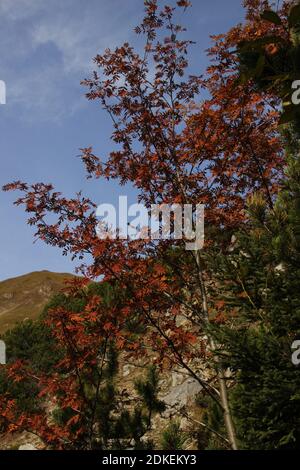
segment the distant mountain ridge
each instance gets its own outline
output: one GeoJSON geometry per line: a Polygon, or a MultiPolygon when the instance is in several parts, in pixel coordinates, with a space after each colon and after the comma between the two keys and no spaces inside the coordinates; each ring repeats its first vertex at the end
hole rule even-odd
{"type": "Polygon", "coordinates": [[[45,305],[50,299],[54,295],[60,291],[64,286],[64,280],[75,277],[68,273],[56,273],[48,271],[40,271],[26,274],[18,277],[5,280],[0,282],[0,334],[14,326],[17,322],[22,321],[26,318],[32,319],[36,319],[45,305]]]}

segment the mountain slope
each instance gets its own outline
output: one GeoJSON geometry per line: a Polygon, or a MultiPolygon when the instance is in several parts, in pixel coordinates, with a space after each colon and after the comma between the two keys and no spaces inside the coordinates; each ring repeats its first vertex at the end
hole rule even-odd
{"type": "Polygon", "coordinates": [[[22,321],[26,318],[35,319],[40,313],[42,309],[52,296],[60,291],[64,286],[64,280],[72,278],[72,274],[62,273],[55,273],[47,271],[35,272],[0,282],[0,334],[15,325],[18,321],[22,321]]]}

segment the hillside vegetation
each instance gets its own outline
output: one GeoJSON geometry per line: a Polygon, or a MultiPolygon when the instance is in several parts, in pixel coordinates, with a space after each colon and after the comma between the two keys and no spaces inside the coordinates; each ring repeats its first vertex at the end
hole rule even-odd
{"type": "Polygon", "coordinates": [[[34,272],[0,282],[0,334],[11,328],[17,323],[27,318],[32,319],[36,319],[40,313],[42,308],[54,294],[58,293],[64,286],[64,280],[72,278],[72,274],[62,273],[57,273],[45,271],[34,272]]]}

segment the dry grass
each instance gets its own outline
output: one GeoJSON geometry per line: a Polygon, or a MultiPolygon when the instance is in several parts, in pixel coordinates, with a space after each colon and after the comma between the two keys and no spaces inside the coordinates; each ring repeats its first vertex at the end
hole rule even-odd
{"type": "Polygon", "coordinates": [[[14,326],[18,322],[22,321],[26,318],[32,319],[36,319],[45,305],[53,295],[59,292],[64,286],[64,280],[72,278],[72,275],[65,273],[55,273],[47,271],[35,272],[0,282],[0,334],[14,326]]]}

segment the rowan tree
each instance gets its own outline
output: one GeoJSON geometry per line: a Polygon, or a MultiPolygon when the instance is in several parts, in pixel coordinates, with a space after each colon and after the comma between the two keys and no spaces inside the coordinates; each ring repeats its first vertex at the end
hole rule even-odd
{"type": "MultiPolygon", "coordinates": [[[[204,77],[188,75],[188,52],[193,43],[185,38],[185,29],[176,23],[176,8],[172,6],[159,7],[156,0],[146,0],[145,17],[135,33],[144,38],[144,52],[141,56],[128,43],[95,57],[96,72],[82,83],[88,88],[87,99],[98,101],[112,119],[114,128],[112,140],[117,147],[105,158],[96,157],[91,146],[81,150],[88,178],[117,178],[121,184],[131,183],[138,189],[140,199],[148,208],[153,204],[204,204],[207,231],[204,250],[185,251],[185,240],[124,240],[98,239],[95,203],[79,194],[70,200],[55,192],[51,184],[29,184],[17,182],[7,185],[5,190],[20,190],[23,194],[16,202],[30,212],[29,224],[36,227],[36,236],[51,245],[60,247],[64,253],[82,260],[81,272],[88,278],[117,284],[128,293],[121,309],[111,306],[106,313],[110,319],[104,328],[117,336],[116,347],[125,350],[130,343],[120,327],[125,319],[132,320],[147,332],[132,351],[138,357],[146,355],[150,347],[160,368],[181,366],[201,385],[203,392],[215,402],[223,414],[226,434],[223,440],[229,448],[237,449],[237,441],[228,401],[227,384],[223,370],[214,354],[216,346],[207,328],[218,309],[219,299],[213,287],[213,275],[207,263],[206,249],[226,250],[230,243],[231,235],[246,222],[246,198],[258,189],[265,196],[268,206],[272,207],[282,173],[283,158],[281,141],[278,134],[279,99],[268,91],[257,90],[253,82],[239,83],[238,43],[251,37],[267,35],[275,26],[267,22],[258,26],[255,15],[267,2],[255,0],[247,1],[248,21],[232,29],[227,35],[214,37],[214,44],[210,51],[211,63],[204,77]],[[56,223],[47,222],[48,213],[56,216],[56,223]],[[92,257],[92,263],[84,262],[85,254],[92,257]],[[210,370],[210,379],[202,372],[205,367],[210,370]],[[201,99],[201,91],[209,94],[209,98],[201,99]],[[185,324],[178,322],[183,315],[185,324]]],[[[68,328],[74,328],[79,338],[82,333],[82,316],[74,316],[68,328]]],[[[178,9],[189,8],[189,1],[177,1],[178,9]]],[[[86,337],[87,355],[95,332],[91,331],[90,344],[86,337]]],[[[89,313],[98,318],[97,309],[89,313]]]]}

